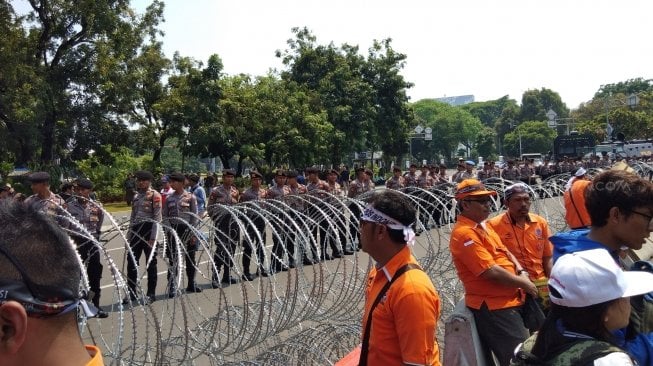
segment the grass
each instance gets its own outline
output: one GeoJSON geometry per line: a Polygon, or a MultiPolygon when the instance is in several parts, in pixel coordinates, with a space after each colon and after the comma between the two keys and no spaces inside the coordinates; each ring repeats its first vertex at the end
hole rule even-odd
{"type": "Polygon", "coordinates": [[[118,212],[131,211],[131,207],[129,206],[123,201],[124,202],[116,202],[103,204],[103,208],[109,212],[112,213],[118,212]]]}

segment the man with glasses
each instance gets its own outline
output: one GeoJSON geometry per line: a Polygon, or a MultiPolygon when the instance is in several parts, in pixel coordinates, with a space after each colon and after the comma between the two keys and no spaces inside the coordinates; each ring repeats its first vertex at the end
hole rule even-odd
{"type": "Polygon", "coordinates": [[[516,183],[506,188],[504,192],[504,201],[507,211],[488,220],[487,224],[498,234],[502,242],[523,266],[528,273],[530,279],[537,285],[540,292],[540,300],[544,302],[547,300],[548,289],[547,282],[552,266],[552,260],[553,246],[549,240],[549,225],[543,217],[530,212],[531,202],[531,190],[525,183],[516,183]]]}
{"type": "Polygon", "coordinates": [[[29,365],[85,365],[98,366],[103,364],[100,350],[95,346],[82,343],[77,321],[77,309],[83,301],[79,290],[82,274],[79,259],[68,237],[53,220],[37,210],[36,206],[7,201],[0,204],[0,256],[0,364],[8,366],[29,365]]]}
{"type": "MultiPolygon", "coordinates": [[[[589,185],[585,194],[585,205],[590,217],[592,225],[589,229],[558,233],[550,238],[554,246],[554,260],[565,254],[581,251],[600,248],[607,250],[618,263],[628,249],[640,250],[653,229],[653,183],[632,173],[621,170],[608,170],[596,176],[589,185]]],[[[631,297],[632,309],[629,328],[613,333],[617,345],[625,349],[642,365],[649,365],[653,363],[653,333],[653,323],[649,320],[653,314],[647,312],[646,307],[651,295],[631,297]]]]}
{"type": "Polygon", "coordinates": [[[440,313],[440,302],[439,297],[429,277],[419,266],[410,249],[415,237],[412,227],[417,212],[405,196],[393,190],[385,190],[372,196],[360,219],[361,247],[377,262],[368,275],[363,322],[363,339],[359,365],[440,365],[438,345],[436,339],[437,323],[440,313]]]}
{"type": "Polygon", "coordinates": [[[492,196],[496,196],[496,192],[487,190],[481,182],[475,179],[465,179],[457,185],[455,196],[460,212],[450,238],[450,249],[458,275],[465,288],[465,304],[473,313],[478,333],[484,348],[488,364],[493,364],[490,351],[495,355],[501,365],[508,365],[516,346],[525,340],[530,335],[521,316],[521,310],[524,300],[524,292],[537,297],[537,287],[529,280],[528,272],[506,248],[495,231],[487,227],[485,221],[491,212],[492,196]]]}

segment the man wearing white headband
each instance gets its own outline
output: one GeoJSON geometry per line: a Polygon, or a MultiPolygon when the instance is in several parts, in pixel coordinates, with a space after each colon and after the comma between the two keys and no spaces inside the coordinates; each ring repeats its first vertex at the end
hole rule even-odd
{"type": "Polygon", "coordinates": [[[429,277],[419,266],[409,247],[414,240],[415,235],[411,226],[415,222],[416,211],[409,201],[401,193],[391,190],[385,190],[372,196],[360,219],[360,229],[362,250],[369,254],[376,262],[369,275],[366,296],[360,365],[440,365],[438,345],[436,339],[437,323],[440,313],[440,302],[439,297],[429,277]]]}

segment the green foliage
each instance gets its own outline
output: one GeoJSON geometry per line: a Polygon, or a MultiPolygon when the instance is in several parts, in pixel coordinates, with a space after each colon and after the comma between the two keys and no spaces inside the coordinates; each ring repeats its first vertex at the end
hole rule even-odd
{"type": "Polygon", "coordinates": [[[461,106],[461,108],[467,111],[472,115],[478,118],[484,126],[490,127],[494,127],[496,122],[502,115],[503,111],[507,108],[513,108],[518,106],[515,100],[509,99],[507,95],[496,100],[481,102],[475,102],[461,106]]]}
{"type": "Polygon", "coordinates": [[[557,113],[558,118],[565,118],[569,116],[569,111],[565,104],[562,101],[558,93],[546,88],[543,88],[539,90],[528,90],[523,94],[519,119],[521,121],[547,121],[546,112],[550,109],[557,113]]]}
{"type": "Polygon", "coordinates": [[[140,169],[145,169],[151,165],[151,156],[147,155],[139,157],[134,157],[129,149],[125,147],[120,147],[114,151],[109,147],[102,155],[94,154],[90,157],[76,162],[77,169],[86,177],[94,183],[96,192],[100,200],[108,202],[117,201],[121,200],[124,196],[124,182],[130,173],[140,169]]]}
{"type": "Polygon", "coordinates": [[[475,148],[477,143],[477,137],[484,127],[478,119],[462,108],[451,106],[445,103],[430,99],[423,99],[413,104],[412,107],[418,120],[423,127],[432,127],[432,132],[433,140],[424,142],[425,153],[412,154],[419,160],[425,159],[431,161],[437,161],[441,155],[446,159],[451,159],[459,144],[465,145],[465,156],[475,148]]]}
{"type": "Polygon", "coordinates": [[[626,95],[641,93],[649,93],[653,92],[653,79],[644,79],[640,77],[639,78],[629,79],[618,83],[602,85],[594,96],[593,100],[606,98],[620,94],[626,95]]]}
{"type": "Polygon", "coordinates": [[[520,134],[521,138],[522,153],[527,153],[538,152],[544,154],[552,149],[554,139],[557,135],[556,131],[548,127],[547,122],[533,121],[526,121],[521,124],[512,132],[506,134],[504,142],[504,148],[507,155],[512,156],[519,157],[520,153],[519,147],[520,145],[520,134]]]}

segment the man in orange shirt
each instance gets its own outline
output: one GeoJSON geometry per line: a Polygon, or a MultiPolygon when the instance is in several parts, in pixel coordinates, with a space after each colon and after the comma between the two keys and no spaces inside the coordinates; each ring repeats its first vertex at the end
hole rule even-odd
{"type": "Polygon", "coordinates": [[[359,365],[440,365],[438,345],[436,339],[437,323],[440,313],[440,302],[439,297],[429,277],[419,266],[409,247],[413,243],[415,235],[411,227],[415,220],[416,211],[405,196],[393,190],[386,190],[379,193],[375,193],[362,213],[360,224],[362,250],[369,254],[376,262],[368,277],[363,325],[363,342],[359,365]]]}
{"type": "Polygon", "coordinates": [[[36,207],[6,200],[0,204],[0,252],[0,363],[4,366],[35,365],[81,365],[98,366],[103,365],[101,352],[96,346],[82,344],[77,321],[78,308],[89,310],[89,306],[79,306],[86,303],[79,292],[83,269],[69,238],[53,220],[36,207]]]}
{"type": "Polygon", "coordinates": [[[591,221],[589,213],[585,205],[585,192],[591,184],[591,180],[588,179],[586,175],[586,171],[583,167],[579,167],[574,173],[574,176],[570,179],[565,187],[565,191],[563,195],[565,210],[565,220],[570,229],[583,229],[591,227],[591,221]]]}
{"type": "Polygon", "coordinates": [[[517,183],[506,188],[504,194],[504,203],[507,207],[507,211],[488,220],[487,224],[500,236],[501,241],[523,266],[528,272],[530,279],[540,288],[540,299],[545,300],[547,292],[547,282],[552,266],[553,245],[548,239],[550,231],[548,224],[543,217],[530,212],[531,201],[529,187],[523,183],[517,183]]]}
{"type": "Polygon", "coordinates": [[[451,235],[450,248],[457,273],[465,288],[465,303],[474,315],[478,333],[488,358],[488,364],[492,364],[490,351],[496,356],[501,366],[508,365],[516,346],[525,340],[529,335],[521,316],[521,309],[525,292],[537,297],[537,287],[529,280],[528,273],[502,243],[497,234],[483,222],[490,215],[492,198],[497,192],[486,190],[481,182],[475,179],[466,179],[458,184],[455,195],[460,212],[451,235]]]}

